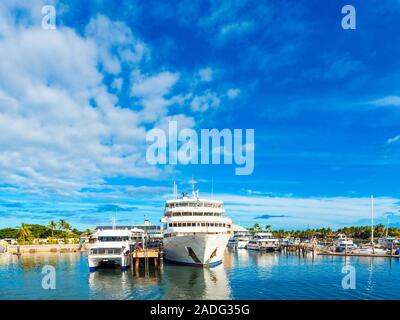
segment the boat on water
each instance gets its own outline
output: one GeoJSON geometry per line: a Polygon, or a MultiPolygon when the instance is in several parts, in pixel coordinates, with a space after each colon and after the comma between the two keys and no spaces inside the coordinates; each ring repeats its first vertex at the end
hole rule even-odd
{"type": "Polygon", "coordinates": [[[222,263],[222,257],[228,243],[229,239],[233,233],[232,228],[232,222],[230,218],[224,216],[225,212],[223,201],[203,198],[199,198],[199,189],[195,190],[195,182],[192,178],[192,197],[185,193],[178,197],[176,184],[174,182],[174,198],[166,201],[164,215],[161,221],[164,225],[164,238],[163,243],[166,260],[174,263],[204,267],[211,267],[222,263]]]}
{"type": "Polygon", "coordinates": [[[267,251],[271,252],[280,250],[279,249],[279,239],[274,238],[271,232],[257,232],[253,237],[248,243],[246,247],[249,250],[267,251]]]}
{"type": "Polygon", "coordinates": [[[378,244],[383,246],[384,248],[389,249],[396,249],[400,247],[400,239],[390,236],[386,236],[378,239],[378,244]]]}
{"type": "Polygon", "coordinates": [[[240,249],[244,249],[250,240],[250,235],[249,231],[245,228],[238,225],[233,225],[233,231],[234,235],[230,238],[228,243],[228,247],[240,249]]]}
{"type": "Polygon", "coordinates": [[[365,245],[361,245],[357,248],[353,250],[351,250],[351,253],[359,254],[364,255],[362,254],[371,255],[386,255],[389,251],[385,248],[377,246],[376,245],[374,241],[374,198],[371,194],[371,238],[370,243],[365,245]]]}
{"type": "Polygon", "coordinates": [[[343,252],[349,252],[357,249],[357,245],[355,244],[354,244],[353,240],[349,238],[343,234],[339,234],[337,239],[334,242],[335,247],[335,251],[340,253],[343,252]]]}
{"type": "Polygon", "coordinates": [[[132,229],[125,229],[121,230],[114,227],[111,229],[100,229],[95,232],[94,236],[96,240],[90,247],[88,251],[88,261],[89,269],[91,272],[102,266],[120,266],[122,271],[130,266],[130,253],[133,247],[139,243],[144,241],[144,230],[134,228],[132,229]]]}
{"type": "Polygon", "coordinates": [[[372,255],[372,254],[379,255],[386,255],[388,251],[387,249],[383,248],[377,247],[374,245],[368,245],[362,246],[360,245],[359,247],[354,250],[351,250],[351,253],[358,254],[363,255],[361,254],[372,255]]]}

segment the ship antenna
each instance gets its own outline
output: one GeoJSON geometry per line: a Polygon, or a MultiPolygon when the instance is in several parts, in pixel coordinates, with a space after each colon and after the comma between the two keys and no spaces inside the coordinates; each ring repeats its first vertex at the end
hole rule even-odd
{"type": "Polygon", "coordinates": [[[196,197],[195,186],[196,181],[194,180],[193,175],[191,180],[190,183],[192,187],[192,193],[193,197],[196,197]]]}
{"type": "Polygon", "coordinates": [[[115,230],[116,228],[116,218],[114,215],[111,219],[112,223],[112,229],[115,230]]]}
{"type": "Polygon", "coordinates": [[[212,176],[212,180],[211,191],[211,199],[213,199],[213,178],[212,176]]]}
{"type": "Polygon", "coordinates": [[[374,198],[372,194],[371,197],[371,243],[374,244],[374,198]]]}
{"type": "Polygon", "coordinates": [[[173,198],[176,199],[178,198],[178,191],[176,182],[174,180],[173,185],[173,198]]]}

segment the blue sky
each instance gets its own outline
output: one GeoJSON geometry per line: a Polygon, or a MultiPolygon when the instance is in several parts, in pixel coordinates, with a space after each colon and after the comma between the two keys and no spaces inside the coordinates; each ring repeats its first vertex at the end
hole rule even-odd
{"type": "Polygon", "coordinates": [[[400,45],[398,40],[400,1],[350,1],[222,1],[86,1],[11,1],[5,0],[0,6],[0,227],[14,226],[24,222],[45,223],[51,219],[66,219],[79,229],[107,223],[115,213],[120,223],[138,223],[146,217],[158,223],[163,210],[163,201],[171,196],[172,181],[177,180],[180,191],[189,189],[188,181],[193,176],[199,181],[200,194],[209,195],[213,179],[215,196],[225,201],[228,214],[238,223],[248,226],[257,222],[278,228],[335,227],[368,223],[370,194],[375,194],[377,222],[385,222],[388,215],[392,224],[399,223],[400,105],[400,45]],[[164,128],[169,120],[177,120],[181,128],[255,129],[255,167],[252,176],[235,176],[235,165],[180,165],[152,166],[145,162],[146,132],[153,128],[164,128]],[[341,7],[350,3],[356,8],[357,30],[342,30],[341,7]],[[43,30],[41,9],[44,4],[55,5],[57,30],[43,30]]]}

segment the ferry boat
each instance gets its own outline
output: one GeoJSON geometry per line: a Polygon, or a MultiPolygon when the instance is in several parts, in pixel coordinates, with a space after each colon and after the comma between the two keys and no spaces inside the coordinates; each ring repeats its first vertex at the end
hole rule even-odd
{"type": "Polygon", "coordinates": [[[174,199],[167,200],[165,206],[164,216],[161,221],[164,225],[164,238],[163,243],[166,260],[177,263],[202,267],[211,267],[222,263],[222,257],[232,233],[232,222],[230,218],[224,216],[225,210],[223,206],[223,201],[211,199],[200,198],[198,188],[195,192],[195,182],[192,178],[192,195],[190,198],[186,193],[182,193],[182,197],[178,198],[176,185],[174,182],[174,199]]]}
{"type": "Polygon", "coordinates": [[[116,265],[121,267],[121,271],[130,266],[130,254],[132,247],[138,243],[144,241],[144,231],[140,229],[118,229],[114,228],[105,230],[101,229],[97,230],[93,236],[97,239],[90,247],[88,251],[88,263],[91,272],[96,270],[99,266],[111,265],[114,266],[116,265]]]}
{"type": "Polygon", "coordinates": [[[278,251],[279,249],[279,240],[273,237],[272,233],[270,232],[259,232],[254,235],[254,236],[248,243],[246,247],[248,250],[269,251],[278,251]]]}

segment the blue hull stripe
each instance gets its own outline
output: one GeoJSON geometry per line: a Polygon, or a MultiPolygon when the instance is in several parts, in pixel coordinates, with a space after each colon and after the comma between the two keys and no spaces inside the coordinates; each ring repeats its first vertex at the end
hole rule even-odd
{"type": "Polygon", "coordinates": [[[211,268],[219,265],[222,264],[222,260],[221,260],[214,262],[206,264],[191,263],[183,262],[172,260],[170,260],[166,258],[165,260],[174,264],[184,265],[188,266],[201,267],[207,267],[211,268]]]}

